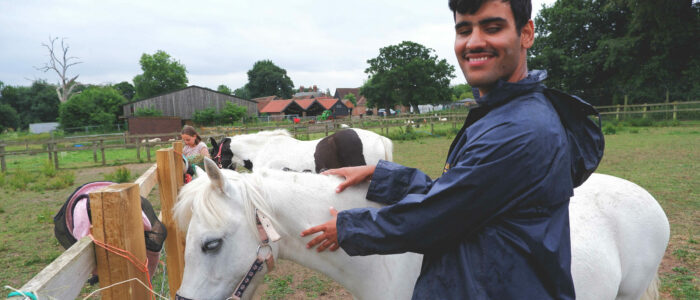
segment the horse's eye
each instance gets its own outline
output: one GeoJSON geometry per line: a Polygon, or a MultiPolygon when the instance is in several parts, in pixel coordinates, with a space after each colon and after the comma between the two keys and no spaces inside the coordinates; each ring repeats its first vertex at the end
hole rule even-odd
{"type": "Polygon", "coordinates": [[[202,251],[204,252],[208,252],[215,251],[221,248],[221,247],[223,243],[222,239],[216,239],[205,242],[202,246],[202,251]]]}

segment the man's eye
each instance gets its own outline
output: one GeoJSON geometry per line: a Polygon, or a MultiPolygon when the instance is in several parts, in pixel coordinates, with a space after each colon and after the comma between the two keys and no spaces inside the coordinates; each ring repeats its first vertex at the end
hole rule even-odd
{"type": "Polygon", "coordinates": [[[468,30],[458,30],[457,33],[459,35],[467,35],[471,34],[472,30],[470,29],[468,30]]]}
{"type": "Polygon", "coordinates": [[[499,31],[500,31],[501,28],[499,27],[490,27],[486,29],[486,32],[491,33],[495,33],[499,31]]]}

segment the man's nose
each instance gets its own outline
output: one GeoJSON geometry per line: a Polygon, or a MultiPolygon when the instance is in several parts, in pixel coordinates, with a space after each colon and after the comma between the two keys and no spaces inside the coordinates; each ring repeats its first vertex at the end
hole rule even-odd
{"type": "Polygon", "coordinates": [[[483,49],[484,48],[486,44],[485,43],[484,34],[481,30],[477,29],[473,29],[472,33],[469,36],[469,38],[466,45],[467,50],[483,49]]]}

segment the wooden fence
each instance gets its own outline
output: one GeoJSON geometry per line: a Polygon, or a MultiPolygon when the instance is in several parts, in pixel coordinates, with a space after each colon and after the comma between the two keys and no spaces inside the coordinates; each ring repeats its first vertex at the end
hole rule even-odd
{"type": "MultiPolygon", "coordinates": [[[[25,140],[19,141],[0,141],[0,171],[7,172],[6,157],[16,155],[26,155],[47,154],[49,161],[53,162],[55,168],[59,169],[59,158],[58,153],[72,151],[92,151],[94,164],[101,160],[101,165],[106,165],[105,149],[135,149],[136,159],[141,161],[141,149],[146,151],[146,161],[151,162],[151,152],[154,148],[168,144],[171,141],[148,142],[155,137],[170,136],[176,140],[180,137],[179,132],[168,134],[134,135],[122,134],[84,137],[77,137],[36,141],[25,140]]],[[[423,115],[415,115],[395,117],[380,117],[348,118],[297,124],[282,124],[263,126],[225,127],[202,127],[201,134],[205,141],[211,136],[218,140],[222,137],[256,132],[265,130],[286,129],[297,138],[304,137],[309,140],[311,134],[323,133],[327,136],[342,127],[342,124],[355,128],[372,129],[379,129],[381,134],[388,135],[390,128],[409,125],[430,127],[430,133],[434,134],[434,124],[441,122],[450,122],[453,128],[459,128],[466,117],[466,113],[451,113],[453,114],[423,115]]],[[[630,105],[598,106],[602,119],[613,117],[617,120],[627,117],[647,118],[653,116],[657,117],[663,115],[662,119],[678,120],[681,113],[691,116],[685,118],[696,119],[700,114],[700,101],[630,105]]]]}
{"type": "MultiPolygon", "coordinates": [[[[81,239],[46,267],[18,290],[24,292],[32,292],[39,299],[75,299],[96,267],[100,286],[105,289],[100,291],[101,299],[149,299],[151,295],[145,286],[148,282],[147,274],[142,271],[146,261],[146,252],[141,213],[140,196],[147,197],[157,182],[159,189],[162,214],[161,219],[167,230],[167,237],[164,245],[166,254],[168,282],[170,290],[170,298],[173,300],[181,282],[184,265],[184,233],[178,231],[170,213],[175,203],[178,190],[183,185],[182,174],[183,162],[175,153],[182,152],[182,142],[174,142],[172,148],[157,150],[157,162],[133,183],[116,184],[90,194],[92,221],[92,232],[95,242],[89,236],[81,239]],[[133,262],[116,253],[106,249],[113,247],[121,249],[132,255],[133,262]]],[[[9,299],[22,299],[21,295],[9,299]]]]}

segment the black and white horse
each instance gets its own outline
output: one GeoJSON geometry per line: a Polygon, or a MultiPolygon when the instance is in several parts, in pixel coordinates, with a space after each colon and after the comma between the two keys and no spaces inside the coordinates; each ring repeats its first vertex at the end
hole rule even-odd
{"type": "Polygon", "coordinates": [[[256,167],[319,173],[323,170],[342,167],[375,164],[381,159],[391,161],[392,157],[393,147],[391,140],[371,131],[353,128],[339,131],[325,138],[309,141],[301,141],[293,138],[287,130],[281,129],[223,138],[219,144],[212,137],[210,140],[212,147],[210,154],[214,161],[218,163],[219,167],[234,170],[239,164],[250,170],[256,167]]]}

